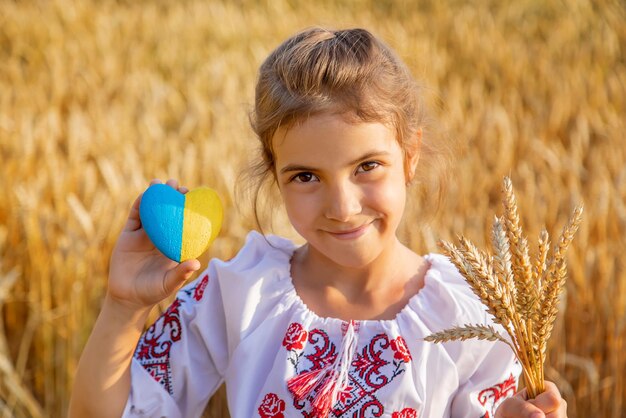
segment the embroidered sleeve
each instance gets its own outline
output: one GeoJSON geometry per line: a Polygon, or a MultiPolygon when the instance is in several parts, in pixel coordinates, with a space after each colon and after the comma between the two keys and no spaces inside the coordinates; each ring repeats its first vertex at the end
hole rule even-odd
{"type": "Polygon", "coordinates": [[[452,403],[451,416],[456,417],[479,418],[493,418],[497,409],[506,398],[514,395],[517,391],[518,378],[521,372],[521,368],[510,348],[501,342],[494,342],[474,372],[466,381],[462,383],[452,403]]]}
{"type": "Polygon", "coordinates": [[[208,400],[223,381],[223,371],[228,361],[224,323],[224,312],[219,289],[209,268],[194,281],[179,291],[175,300],[163,314],[147,329],[138,342],[131,367],[131,394],[124,413],[124,417],[155,416],[181,417],[200,416],[208,400]]]}

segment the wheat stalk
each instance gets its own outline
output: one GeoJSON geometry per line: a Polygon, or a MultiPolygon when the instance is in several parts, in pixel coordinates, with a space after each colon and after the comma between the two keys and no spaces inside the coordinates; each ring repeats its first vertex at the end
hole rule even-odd
{"type": "Polygon", "coordinates": [[[510,346],[512,345],[499,333],[491,325],[469,324],[465,324],[464,326],[451,328],[440,332],[434,333],[426,337],[425,341],[437,343],[458,340],[462,341],[473,338],[476,338],[480,340],[497,341],[501,341],[510,346]]]}
{"type": "Polygon", "coordinates": [[[577,207],[549,257],[549,235],[544,229],[539,236],[536,260],[531,264],[527,239],[522,233],[516,201],[510,179],[505,176],[503,186],[503,198],[504,216],[494,219],[492,235],[493,256],[481,250],[461,235],[458,246],[443,240],[439,243],[443,252],[457,268],[497,323],[503,327],[510,337],[510,342],[489,325],[471,324],[455,327],[431,334],[424,340],[436,343],[474,338],[491,341],[502,341],[511,347],[521,364],[529,396],[533,398],[544,391],[544,365],[546,348],[558,310],[558,303],[566,278],[566,265],[565,254],[582,219],[582,206],[577,207]]]}

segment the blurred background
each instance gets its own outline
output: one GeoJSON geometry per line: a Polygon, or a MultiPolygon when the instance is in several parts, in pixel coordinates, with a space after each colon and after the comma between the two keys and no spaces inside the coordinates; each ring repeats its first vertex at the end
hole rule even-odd
{"type": "MultiPolygon", "coordinates": [[[[152,178],[177,178],[190,189],[204,184],[218,190],[228,210],[221,235],[203,259],[232,256],[254,224],[250,215],[236,210],[233,190],[238,174],[256,145],[248,123],[257,68],[267,54],[288,36],[308,26],[367,27],[394,48],[426,87],[440,133],[458,145],[445,200],[436,217],[423,227],[419,212],[433,197],[415,190],[401,235],[417,253],[437,251],[436,242],[463,234],[485,249],[493,216],[502,213],[499,197],[503,175],[512,176],[523,224],[533,250],[541,227],[557,237],[576,203],[585,203],[585,218],[568,254],[569,277],[546,364],[546,378],[556,382],[569,404],[569,417],[626,417],[626,361],[624,355],[626,295],[625,249],[626,223],[626,66],[626,9],[622,1],[427,1],[354,0],[342,2],[281,0],[263,1],[6,1],[0,3],[0,414],[4,417],[65,417],[77,361],[99,309],[106,283],[109,254],[133,201],[152,178]]],[[[213,398],[205,416],[227,416],[222,390],[213,398]]],[[[273,232],[291,235],[280,209],[273,218],[273,232]]]]}

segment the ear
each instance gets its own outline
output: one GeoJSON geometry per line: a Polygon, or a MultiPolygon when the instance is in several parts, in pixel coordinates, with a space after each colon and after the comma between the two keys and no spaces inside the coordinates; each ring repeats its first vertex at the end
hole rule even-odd
{"type": "Polygon", "coordinates": [[[405,161],[406,169],[406,178],[407,184],[413,180],[419,159],[421,149],[422,139],[422,128],[419,128],[415,135],[407,145],[406,152],[406,163],[405,161]]]}

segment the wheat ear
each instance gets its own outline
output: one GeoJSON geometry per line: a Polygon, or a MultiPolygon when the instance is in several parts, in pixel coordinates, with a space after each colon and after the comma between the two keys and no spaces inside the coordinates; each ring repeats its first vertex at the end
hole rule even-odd
{"type": "Polygon", "coordinates": [[[538,296],[533,285],[532,276],[532,269],[530,261],[527,239],[523,236],[519,218],[516,199],[513,190],[511,180],[505,176],[503,183],[503,200],[505,227],[506,234],[510,245],[514,278],[516,286],[516,304],[517,312],[526,320],[530,317],[531,307],[538,296]]]}
{"type": "Polygon", "coordinates": [[[437,343],[455,341],[463,341],[469,339],[476,338],[480,340],[497,341],[501,341],[511,346],[510,342],[494,329],[494,327],[490,325],[470,324],[464,324],[466,325],[454,327],[438,332],[432,334],[424,338],[425,341],[437,343]]]}
{"type": "Polygon", "coordinates": [[[567,224],[564,228],[551,256],[544,277],[543,293],[539,306],[539,316],[538,329],[537,333],[540,341],[540,350],[542,354],[545,354],[547,343],[551,333],[558,309],[558,303],[559,297],[562,292],[566,277],[566,263],[565,254],[568,247],[572,240],[574,235],[578,228],[582,219],[583,207],[578,206],[567,224]]]}

